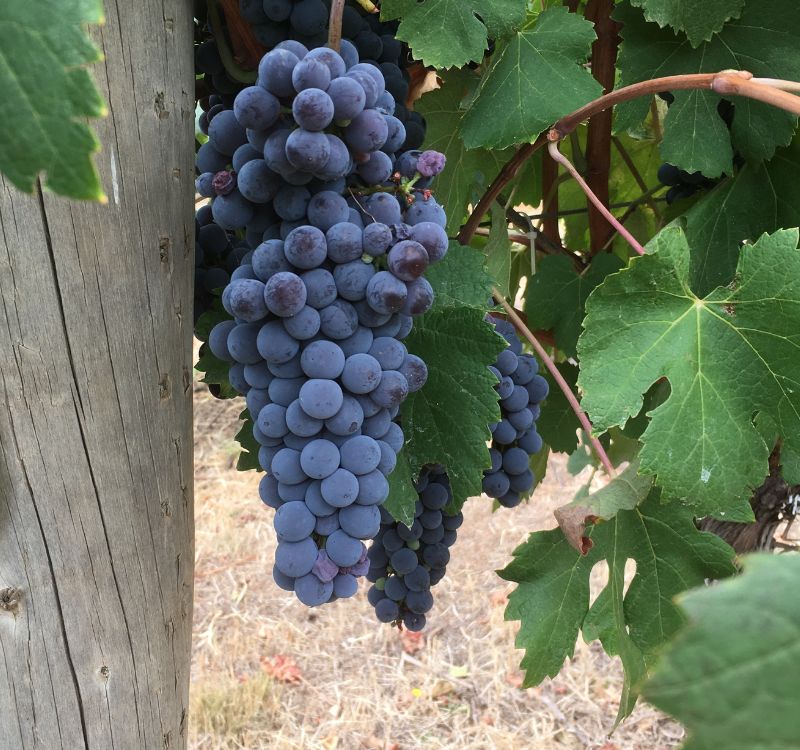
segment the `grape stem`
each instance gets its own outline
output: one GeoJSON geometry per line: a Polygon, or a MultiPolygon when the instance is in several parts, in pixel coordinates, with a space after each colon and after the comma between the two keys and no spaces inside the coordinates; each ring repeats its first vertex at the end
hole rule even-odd
{"type": "Polygon", "coordinates": [[[343,12],[345,4],[345,0],[334,0],[331,4],[331,8],[329,20],[329,24],[328,47],[334,51],[339,52],[341,47],[342,33],[342,22],[343,12]]]}
{"type": "Polygon", "coordinates": [[[591,422],[567,383],[550,356],[524,322],[498,289],[493,288],[492,293],[495,300],[500,304],[515,327],[529,342],[537,354],[541,359],[565,396],[587,435],[605,470],[609,477],[613,479],[616,475],[615,469],[600,441],[593,435],[591,422]]]}
{"type": "MultiPolygon", "coordinates": [[[[733,70],[714,73],[691,74],[662,77],[626,86],[599,97],[559,120],[549,132],[557,134],[559,140],[570,134],[585,120],[613,106],[643,96],[651,96],[662,91],[703,89],[712,91],[723,96],[744,96],[768,103],[800,116],[800,98],[784,89],[800,92],[800,83],[775,79],[754,79],[750,72],[733,70]]],[[[533,143],[525,144],[512,156],[489,187],[460,231],[458,240],[463,245],[468,245],[484,215],[505,186],[515,177],[524,163],[550,140],[543,133],[533,143]]]]}
{"type": "Polygon", "coordinates": [[[355,0],[367,13],[376,14],[380,12],[380,9],[370,0],[355,0]]]}
{"type": "Polygon", "coordinates": [[[251,84],[255,83],[257,76],[255,72],[246,70],[239,65],[235,59],[234,54],[229,45],[226,37],[222,29],[222,20],[217,0],[208,0],[208,17],[217,47],[225,69],[229,76],[240,83],[251,84]]]}
{"type": "Polygon", "coordinates": [[[641,245],[625,227],[615,217],[595,194],[587,183],[567,157],[561,153],[558,147],[559,137],[557,131],[551,130],[548,136],[551,140],[548,146],[549,153],[553,160],[564,167],[569,172],[598,211],[631,246],[639,255],[645,255],[645,250],[641,245]]]}

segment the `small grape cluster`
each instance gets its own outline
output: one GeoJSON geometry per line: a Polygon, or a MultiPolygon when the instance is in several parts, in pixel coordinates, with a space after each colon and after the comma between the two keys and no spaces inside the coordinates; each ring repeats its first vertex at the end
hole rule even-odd
{"type": "Polygon", "coordinates": [[[490,453],[492,465],[485,473],[482,490],[490,497],[497,499],[502,506],[510,508],[519,505],[523,497],[532,490],[535,478],[530,466],[530,457],[542,448],[542,440],[537,431],[535,423],[540,413],[540,403],[548,396],[548,383],[538,372],[537,362],[532,355],[522,353],[522,345],[512,324],[502,319],[493,319],[496,331],[507,341],[508,347],[501,352],[494,366],[489,368],[499,379],[496,389],[500,398],[501,420],[491,426],[492,438],[490,453]]]}
{"type": "Polygon", "coordinates": [[[239,266],[250,249],[243,241],[237,241],[234,236],[213,222],[210,205],[205,205],[196,212],[195,241],[194,323],[211,308],[215,297],[229,282],[232,274],[239,266]]]}
{"type": "Polygon", "coordinates": [[[443,578],[450,558],[449,548],[455,543],[458,529],[463,521],[462,513],[450,514],[444,509],[452,500],[452,493],[445,469],[440,464],[423,467],[415,487],[419,496],[415,509],[415,520],[410,528],[396,521],[382,508],[380,530],[368,552],[369,566],[367,577],[373,584],[368,593],[368,599],[375,609],[377,619],[385,623],[398,622],[411,631],[421,631],[426,625],[426,615],[435,603],[430,589],[443,578]]]}
{"type": "Polygon", "coordinates": [[[209,146],[215,153],[238,161],[249,127],[264,140],[264,152],[240,163],[237,171],[212,174],[214,184],[222,185],[210,207],[217,224],[255,236],[259,244],[245,255],[222,294],[222,306],[233,317],[211,329],[208,344],[214,356],[231,363],[228,382],[246,397],[261,466],[267,473],[259,485],[263,502],[276,509],[274,522],[279,541],[273,574],[276,582],[311,607],[353,594],[368,566],[364,542],[378,532],[390,474],[405,440],[401,428],[394,420],[406,395],[424,386],[428,371],[422,359],[408,353],[401,340],[411,331],[413,317],[430,309],[434,292],[423,275],[429,265],[443,259],[448,247],[444,213],[426,189],[415,190],[418,181],[434,177],[444,166],[444,157],[431,151],[411,156],[416,171],[407,181],[393,176],[394,153],[403,140],[402,126],[376,103],[392,104],[378,67],[349,61],[326,47],[306,52],[295,42],[267,53],[259,65],[259,83],[238,93],[232,110],[218,114],[211,124],[209,146]],[[328,187],[312,194],[305,187],[314,179],[328,187]],[[349,201],[340,194],[349,179],[353,185],[349,201]],[[264,216],[280,223],[262,230],[264,216]]]}
{"type": "Polygon", "coordinates": [[[657,174],[659,182],[669,188],[666,194],[666,200],[669,205],[678,200],[689,198],[699,191],[713,187],[719,181],[707,178],[700,172],[689,173],[669,163],[662,163],[657,174]]]}

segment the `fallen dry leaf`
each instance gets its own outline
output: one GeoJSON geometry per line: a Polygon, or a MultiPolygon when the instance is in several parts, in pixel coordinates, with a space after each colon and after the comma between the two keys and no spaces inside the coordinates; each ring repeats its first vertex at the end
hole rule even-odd
{"type": "Polygon", "coordinates": [[[271,657],[262,656],[260,660],[263,671],[270,676],[279,681],[292,684],[296,684],[300,682],[302,678],[301,670],[294,660],[290,657],[279,655],[271,657]]]}
{"type": "Polygon", "coordinates": [[[401,644],[405,653],[412,655],[424,649],[425,645],[425,638],[423,632],[414,632],[404,629],[400,635],[401,644]]]}
{"type": "Polygon", "coordinates": [[[506,675],[506,682],[513,687],[517,688],[521,688],[524,681],[524,677],[523,673],[519,672],[511,672],[506,675]]]}

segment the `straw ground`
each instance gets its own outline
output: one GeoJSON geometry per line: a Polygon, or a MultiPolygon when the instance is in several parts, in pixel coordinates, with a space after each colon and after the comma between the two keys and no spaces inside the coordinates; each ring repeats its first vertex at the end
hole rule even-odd
{"type": "MultiPolygon", "coordinates": [[[[513,550],[533,530],[552,527],[552,509],[569,500],[586,476],[571,477],[560,459],[551,461],[547,477],[528,506],[492,513],[489,499],[476,497],[465,506],[465,518],[446,578],[435,588],[436,604],[423,637],[417,638],[376,622],[363,590],[353,599],[310,611],[272,583],[271,572],[275,541],[270,511],[258,501],[258,476],[235,472],[239,403],[215,401],[199,384],[195,391],[197,571],[190,726],[191,747],[197,750],[362,750],[578,750],[665,750],[679,746],[683,733],[679,725],[644,704],[610,737],[621,688],[621,668],[596,646],[581,643],[558,677],[533,689],[521,690],[520,651],[513,648],[517,624],[503,621],[503,610],[510,587],[493,572],[507,563],[513,550]]],[[[602,585],[604,572],[597,570],[594,589],[602,585]]]]}

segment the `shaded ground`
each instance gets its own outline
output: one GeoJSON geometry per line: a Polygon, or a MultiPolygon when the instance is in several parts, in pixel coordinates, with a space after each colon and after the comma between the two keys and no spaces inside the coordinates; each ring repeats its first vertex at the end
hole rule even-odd
{"type": "Polygon", "coordinates": [[[535,750],[597,748],[604,750],[664,750],[680,745],[681,727],[644,704],[609,738],[621,689],[621,668],[598,647],[582,644],[558,677],[532,689],[521,691],[520,652],[513,648],[516,625],[502,620],[508,585],[492,572],[508,563],[512,550],[533,530],[552,527],[552,509],[569,500],[582,481],[567,474],[562,461],[551,461],[547,478],[529,505],[493,514],[487,498],[469,501],[447,576],[435,589],[436,604],[423,637],[413,638],[375,620],[363,586],[356,598],[310,611],[272,583],[271,572],[275,541],[270,512],[258,499],[256,475],[235,472],[237,416],[243,405],[217,401],[198,388],[195,394],[197,565],[190,730],[192,749],[347,750],[535,750]]]}

